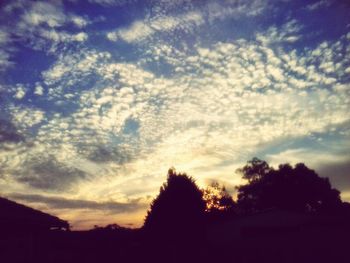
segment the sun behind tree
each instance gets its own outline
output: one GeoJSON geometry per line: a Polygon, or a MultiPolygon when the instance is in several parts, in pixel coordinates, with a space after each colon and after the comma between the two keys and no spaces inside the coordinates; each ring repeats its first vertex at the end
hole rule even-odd
{"type": "Polygon", "coordinates": [[[232,197],[228,192],[225,187],[226,186],[222,186],[217,182],[212,182],[207,188],[203,190],[203,197],[206,203],[206,212],[208,213],[221,212],[225,212],[233,210],[235,206],[235,203],[232,197]]]}

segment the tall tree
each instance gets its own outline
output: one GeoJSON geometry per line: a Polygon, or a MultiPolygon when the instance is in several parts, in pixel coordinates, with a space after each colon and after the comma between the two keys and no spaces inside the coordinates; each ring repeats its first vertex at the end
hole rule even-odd
{"type": "Polygon", "coordinates": [[[198,187],[193,179],[185,174],[178,173],[173,169],[169,169],[167,180],[160,189],[159,195],[152,202],[144,223],[144,228],[154,233],[175,237],[186,233],[188,234],[199,230],[205,210],[205,203],[202,197],[202,192],[198,187]]]}

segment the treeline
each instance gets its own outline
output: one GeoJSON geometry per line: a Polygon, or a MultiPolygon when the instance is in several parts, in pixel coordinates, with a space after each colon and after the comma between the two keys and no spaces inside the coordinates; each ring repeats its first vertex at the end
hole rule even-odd
{"type": "Polygon", "coordinates": [[[350,204],[342,201],[340,197],[340,192],[332,187],[328,178],[322,178],[313,170],[301,163],[292,166],[288,164],[281,164],[275,169],[266,162],[257,158],[253,158],[243,167],[236,171],[245,179],[246,183],[236,187],[236,196],[235,200],[224,186],[214,183],[204,189],[200,189],[193,178],[184,173],[177,173],[174,168],[169,170],[166,182],[161,186],[159,194],[152,202],[145,218],[144,224],[140,231],[141,235],[140,248],[150,262],[261,262],[309,262],[314,260],[320,262],[340,262],[339,260],[345,258],[344,249],[345,239],[349,232],[350,204]],[[235,239],[229,239],[232,235],[235,239]]]}
{"type": "Polygon", "coordinates": [[[350,215],[350,204],[342,201],[338,190],[332,187],[328,178],[321,177],[313,170],[309,168],[303,163],[299,163],[294,166],[287,164],[280,164],[277,169],[271,167],[267,162],[254,157],[243,167],[236,171],[246,180],[246,184],[236,186],[237,196],[235,201],[224,187],[215,182],[205,189],[200,189],[193,178],[184,173],[177,173],[174,168],[169,170],[167,180],[161,187],[158,195],[152,202],[144,223],[144,229],[155,232],[163,233],[171,230],[173,235],[182,232],[190,233],[198,231],[203,224],[219,220],[231,219],[237,216],[243,216],[273,209],[278,209],[316,215],[350,215]]]}

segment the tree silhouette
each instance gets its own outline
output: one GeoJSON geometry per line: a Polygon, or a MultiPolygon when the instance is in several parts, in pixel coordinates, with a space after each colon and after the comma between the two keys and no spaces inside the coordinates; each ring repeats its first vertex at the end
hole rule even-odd
{"type": "Polygon", "coordinates": [[[210,224],[210,223],[228,220],[236,216],[236,204],[233,199],[231,195],[229,194],[224,186],[220,186],[218,182],[214,182],[206,188],[203,192],[203,197],[206,203],[206,222],[210,224]]]}
{"type": "Polygon", "coordinates": [[[332,188],[328,178],[320,178],[317,173],[301,163],[297,164],[293,167],[288,164],[279,165],[277,170],[273,169],[264,161],[255,158],[250,161],[242,168],[238,170],[249,183],[237,187],[238,191],[238,204],[244,211],[249,212],[259,211],[271,208],[275,208],[290,209],[305,212],[314,212],[327,213],[336,211],[341,205],[340,192],[332,188]]]}
{"type": "Polygon", "coordinates": [[[144,228],[147,230],[160,235],[169,237],[176,238],[185,233],[195,235],[195,232],[200,230],[205,210],[205,203],[202,197],[202,192],[198,187],[193,179],[185,174],[178,173],[173,169],[169,169],[167,180],[160,189],[160,193],[152,202],[144,223],[144,228]]]}
{"type": "Polygon", "coordinates": [[[215,212],[221,211],[224,212],[231,211],[233,210],[235,206],[235,202],[233,200],[231,195],[229,194],[224,186],[220,186],[218,182],[214,182],[206,188],[203,192],[203,197],[206,203],[206,212],[210,213],[215,212]]]}
{"type": "Polygon", "coordinates": [[[267,174],[272,171],[272,169],[268,164],[267,162],[254,157],[252,160],[248,161],[246,165],[242,168],[237,169],[237,173],[243,174],[242,175],[242,177],[250,182],[255,181],[260,179],[267,174]]]}

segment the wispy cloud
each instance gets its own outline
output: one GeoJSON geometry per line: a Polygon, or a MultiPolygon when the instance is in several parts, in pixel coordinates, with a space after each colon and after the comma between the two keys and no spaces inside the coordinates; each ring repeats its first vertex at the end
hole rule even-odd
{"type": "Polygon", "coordinates": [[[238,1],[228,1],[224,4],[218,1],[203,1],[203,4],[200,9],[194,9],[191,1],[162,1],[156,5],[152,10],[156,10],[157,14],[153,17],[135,21],[129,26],[108,32],[106,36],[111,41],[123,40],[129,43],[137,43],[148,39],[155,35],[163,33],[170,34],[175,34],[180,32],[185,33],[190,33],[198,29],[208,22],[211,23],[218,20],[224,20],[228,18],[237,18],[241,16],[256,16],[262,13],[263,10],[267,8],[269,2],[255,1],[238,1]],[[172,14],[171,10],[176,6],[180,6],[182,5],[186,6],[189,11],[185,13],[179,14],[178,13],[172,14]]]}
{"type": "MultiPolygon", "coordinates": [[[[3,30],[8,36],[13,36],[6,46],[8,46],[14,42],[22,41],[31,48],[52,52],[53,53],[58,47],[62,43],[66,44],[72,42],[83,42],[87,40],[88,36],[86,32],[72,33],[62,29],[68,25],[72,25],[81,30],[91,22],[84,17],[65,11],[63,3],[59,1],[51,1],[47,2],[39,1],[17,1],[6,5],[2,11],[2,15],[9,20],[11,24],[4,25],[3,30]],[[16,12],[17,19],[14,22],[11,17],[13,12],[16,12]]],[[[0,56],[8,60],[9,56],[9,53],[0,54],[0,56]]]]}
{"type": "Polygon", "coordinates": [[[165,16],[157,18],[153,20],[143,21],[139,21],[133,22],[133,24],[126,28],[119,29],[108,33],[107,38],[112,41],[116,41],[119,39],[130,43],[142,41],[150,37],[155,34],[165,32],[169,34],[174,33],[174,30],[180,30],[186,32],[192,32],[193,28],[199,26],[204,23],[203,17],[200,13],[196,12],[189,12],[183,15],[173,16],[165,16]]]}
{"type": "Polygon", "coordinates": [[[216,20],[221,20],[226,19],[230,17],[237,18],[243,16],[253,17],[260,14],[268,7],[269,1],[256,1],[258,0],[246,1],[235,0],[231,1],[225,1],[225,3],[218,1],[208,1],[208,3],[205,7],[205,11],[207,15],[210,22],[214,22],[216,20]]]}
{"type": "Polygon", "coordinates": [[[104,6],[122,6],[127,4],[131,4],[132,3],[137,2],[137,0],[89,0],[87,1],[94,4],[98,4],[104,6]]]}
{"type": "Polygon", "coordinates": [[[282,43],[280,42],[292,43],[297,41],[300,40],[301,36],[300,31],[302,28],[301,24],[296,20],[291,20],[284,24],[283,24],[281,28],[277,28],[276,26],[272,26],[268,28],[266,32],[261,33],[257,33],[256,39],[259,41],[264,45],[269,45],[275,43],[282,43]]]}
{"type": "Polygon", "coordinates": [[[12,65],[13,65],[13,63],[10,59],[10,53],[11,49],[8,46],[8,45],[11,41],[10,34],[4,29],[0,28],[0,72],[5,70],[12,65]]]}
{"type": "Polygon", "coordinates": [[[310,11],[313,11],[318,9],[327,7],[331,5],[331,0],[320,0],[322,1],[317,1],[314,3],[308,5],[304,8],[310,11]]]}
{"type": "Polygon", "coordinates": [[[33,2],[30,9],[23,14],[22,19],[22,24],[19,26],[26,29],[28,25],[33,26],[37,26],[41,24],[45,24],[50,27],[53,28],[62,26],[66,22],[66,17],[61,8],[58,6],[53,5],[49,3],[43,2],[33,2]]]}
{"type": "Polygon", "coordinates": [[[29,203],[42,203],[47,205],[51,208],[56,209],[75,209],[90,210],[88,209],[97,210],[103,210],[108,211],[114,213],[126,213],[135,210],[144,206],[144,204],[140,203],[139,200],[131,200],[130,202],[126,203],[115,202],[111,201],[107,202],[99,202],[87,200],[71,199],[64,198],[55,196],[47,196],[41,195],[25,194],[14,193],[9,195],[9,197],[29,203]]]}

